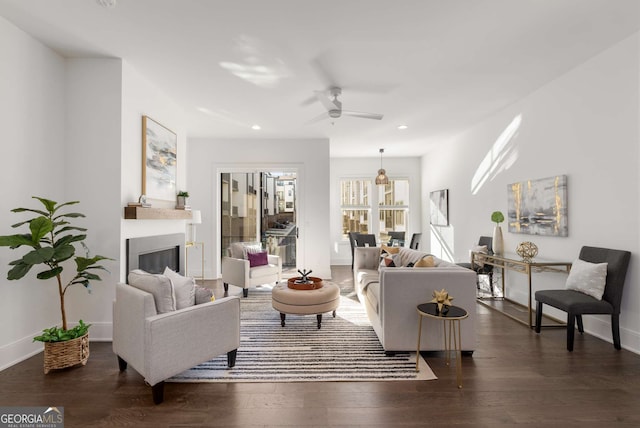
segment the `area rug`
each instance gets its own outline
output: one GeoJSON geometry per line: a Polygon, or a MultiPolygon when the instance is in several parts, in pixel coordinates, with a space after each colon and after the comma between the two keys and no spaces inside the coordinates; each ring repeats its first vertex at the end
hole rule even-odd
{"type": "Polygon", "coordinates": [[[167,382],[285,382],[324,381],[386,381],[409,380],[433,380],[437,378],[421,356],[420,372],[415,371],[415,353],[398,353],[393,356],[386,355],[367,317],[363,307],[353,296],[343,295],[335,319],[328,313],[323,315],[321,329],[317,328],[316,316],[305,316],[287,315],[285,328],[281,326],[279,313],[271,307],[271,291],[267,286],[249,290],[249,296],[241,299],[241,340],[235,367],[228,369],[226,354],[197,366],[171,378],[167,382]]]}

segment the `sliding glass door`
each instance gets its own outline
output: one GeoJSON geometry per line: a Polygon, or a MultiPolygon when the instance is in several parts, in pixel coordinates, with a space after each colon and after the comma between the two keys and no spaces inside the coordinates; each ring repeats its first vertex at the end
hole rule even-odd
{"type": "Polygon", "coordinates": [[[220,223],[221,239],[221,255],[226,255],[230,244],[234,242],[245,242],[258,241],[271,254],[279,255],[282,259],[284,273],[288,270],[296,272],[298,226],[297,217],[297,178],[295,172],[259,171],[257,172],[237,172],[221,173],[220,223]]]}

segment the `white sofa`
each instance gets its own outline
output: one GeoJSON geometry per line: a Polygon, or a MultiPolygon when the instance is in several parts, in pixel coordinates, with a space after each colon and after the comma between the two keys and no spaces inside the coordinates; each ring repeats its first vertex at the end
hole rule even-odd
{"type": "MultiPolygon", "coordinates": [[[[398,351],[415,351],[417,344],[418,323],[417,304],[429,302],[433,297],[433,291],[445,289],[454,299],[452,303],[467,310],[469,317],[461,322],[461,349],[465,352],[473,352],[476,348],[476,274],[472,271],[434,257],[436,267],[407,267],[408,264],[416,262],[429,254],[401,246],[399,253],[400,267],[380,267],[380,248],[372,247],[356,247],[354,254],[354,283],[358,297],[363,305],[385,351],[391,353],[398,351]]],[[[443,323],[424,317],[421,341],[421,350],[429,351],[444,350],[443,323]]]]}

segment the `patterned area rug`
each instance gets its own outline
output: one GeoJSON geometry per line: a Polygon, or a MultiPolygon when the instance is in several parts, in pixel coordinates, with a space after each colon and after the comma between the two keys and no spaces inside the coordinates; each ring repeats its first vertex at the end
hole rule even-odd
{"type": "Polygon", "coordinates": [[[305,316],[287,315],[285,327],[281,327],[279,313],[271,307],[271,290],[267,286],[249,290],[249,296],[241,299],[241,342],[235,367],[228,369],[226,354],[188,370],[168,380],[170,382],[291,382],[314,381],[383,381],[406,380],[433,380],[437,378],[421,356],[420,372],[415,371],[415,353],[399,353],[394,356],[387,356],[369,322],[363,307],[354,296],[342,295],[335,319],[330,313],[324,314],[321,329],[317,329],[316,316],[305,316]]]}

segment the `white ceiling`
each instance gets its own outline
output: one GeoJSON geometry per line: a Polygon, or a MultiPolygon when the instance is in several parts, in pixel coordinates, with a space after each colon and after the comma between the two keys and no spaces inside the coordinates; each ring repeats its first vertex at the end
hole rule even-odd
{"type": "Polygon", "coordinates": [[[385,147],[385,156],[417,156],[531,92],[640,29],[640,0],[358,0],[117,0],[116,8],[101,8],[95,0],[0,0],[0,14],[65,56],[101,56],[122,58],[184,108],[189,137],[287,138],[331,138],[331,157],[378,156],[378,148],[385,147]],[[385,114],[381,121],[347,117],[313,123],[308,121],[325,111],[320,102],[306,103],[315,91],[333,85],[342,86],[343,109],[385,114]],[[399,124],[409,125],[409,130],[396,130],[399,124]],[[249,127],[257,123],[263,128],[257,132],[249,127]]]}

